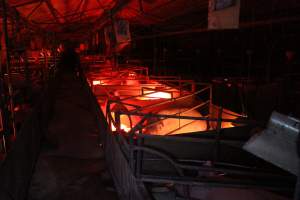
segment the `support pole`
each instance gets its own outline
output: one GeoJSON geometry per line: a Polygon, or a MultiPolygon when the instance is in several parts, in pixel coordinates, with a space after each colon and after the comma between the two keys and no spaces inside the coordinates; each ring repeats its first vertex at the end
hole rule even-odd
{"type": "Polygon", "coordinates": [[[117,46],[116,38],[116,34],[114,26],[114,19],[113,12],[111,9],[110,14],[111,24],[112,34],[115,35],[114,40],[112,43],[113,47],[112,48],[113,64],[116,69],[118,69],[118,62],[116,50],[116,44],[117,46]]]}
{"type": "Polygon", "coordinates": [[[26,51],[25,50],[23,55],[24,55],[23,59],[24,57],[25,67],[24,65],[25,72],[26,88],[26,95],[27,101],[28,99],[31,103],[32,89],[33,88],[32,85],[30,71],[29,67],[28,56],[26,51]]]}
{"type": "Polygon", "coordinates": [[[157,71],[157,50],[158,52],[157,47],[157,39],[155,36],[153,39],[153,59],[152,70],[152,74],[156,75],[158,74],[157,71]]]}
{"type": "Polygon", "coordinates": [[[220,106],[218,115],[217,128],[216,140],[216,144],[215,155],[214,162],[218,162],[219,160],[220,155],[221,141],[221,136],[222,122],[222,118],[223,108],[221,107],[220,106]]]}
{"type": "Polygon", "coordinates": [[[2,12],[3,24],[2,29],[3,27],[4,40],[2,45],[2,51],[4,52],[5,56],[4,61],[5,59],[5,66],[7,75],[7,79],[8,83],[7,82],[8,88],[8,100],[10,115],[11,126],[13,135],[15,138],[16,134],[15,122],[14,120],[15,118],[14,113],[13,94],[13,90],[11,81],[10,62],[10,54],[9,49],[10,45],[9,41],[7,23],[7,9],[6,0],[1,0],[2,8],[2,12]]]}

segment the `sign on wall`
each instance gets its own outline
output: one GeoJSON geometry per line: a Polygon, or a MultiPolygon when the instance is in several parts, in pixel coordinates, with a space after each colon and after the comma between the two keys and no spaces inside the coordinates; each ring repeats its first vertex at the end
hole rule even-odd
{"type": "Polygon", "coordinates": [[[118,44],[123,43],[127,43],[131,41],[131,36],[129,26],[129,22],[126,20],[121,19],[114,22],[114,27],[116,38],[116,43],[118,44]]]}
{"type": "Polygon", "coordinates": [[[114,25],[114,29],[115,33],[116,41],[115,51],[118,52],[122,51],[122,50],[130,44],[131,40],[131,36],[130,32],[129,23],[127,20],[120,19],[120,20],[115,21],[114,25]]]}
{"type": "Polygon", "coordinates": [[[129,45],[131,41],[131,36],[129,27],[129,23],[127,20],[119,19],[114,21],[113,26],[109,25],[104,28],[104,33],[106,49],[106,55],[111,55],[114,51],[114,53],[122,51],[125,47],[129,45]]]}
{"type": "Polygon", "coordinates": [[[234,29],[239,28],[240,8],[240,0],[209,0],[208,25],[208,29],[234,29]]]}

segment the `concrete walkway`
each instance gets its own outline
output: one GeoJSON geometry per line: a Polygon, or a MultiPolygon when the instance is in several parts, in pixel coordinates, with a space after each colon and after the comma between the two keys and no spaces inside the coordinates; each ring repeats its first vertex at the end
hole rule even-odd
{"type": "Polygon", "coordinates": [[[60,85],[56,93],[56,100],[54,108],[54,116],[50,122],[47,136],[46,136],[51,145],[43,142],[42,151],[39,157],[29,192],[29,200],[102,200],[113,200],[117,199],[117,195],[113,188],[105,162],[103,152],[99,145],[99,137],[96,122],[90,111],[87,94],[85,94],[83,87],[80,82],[70,75],[63,75],[60,85]]]}

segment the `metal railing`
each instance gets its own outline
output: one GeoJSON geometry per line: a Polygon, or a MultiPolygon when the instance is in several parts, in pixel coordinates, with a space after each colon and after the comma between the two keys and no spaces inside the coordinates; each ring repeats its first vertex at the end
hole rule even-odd
{"type": "MultiPolygon", "coordinates": [[[[220,137],[221,122],[231,122],[243,124],[256,124],[252,121],[243,119],[222,119],[219,114],[219,118],[182,116],[171,115],[147,114],[136,112],[117,112],[115,116],[126,115],[133,115],[142,117],[139,123],[134,126],[129,133],[124,134],[111,132],[109,122],[108,123],[98,104],[97,100],[90,89],[88,88],[93,102],[93,106],[97,108],[96,116],[101,134],[103,147],[105,151],[105,155],[118,192],[121,199],[130,199],[134,200],[145,199],[149,199],[150,197],[145,187],[144,183],[173,183],[187,186],[195,185],[205,187],[226,187],[249,188],[261,188],[276,191],[286,191],[291,189],[275,182],[265,182],[261,184],[256,182],[241,179],[237,180],[222,181],[218,180],[211,180],[203,178],[193,178],[185,175],[185,171],[201,171],[210,174],[229,174],[234,176],[238,176],[262,178],[279,179],[285,181],[290,181],[290,179],[283,176],[275,175],[271,172],[259,170],[241,165],[236,165],[228,163],[223,163],[216,158],[213,158],[213,166],[206,166],[205,160],[186,160],[174,157],[163,151],[148,146],[144,144],[144,140],[156,138],[173,142],[175,141],[180,143],[185,142],[195,143],[196,142],[203,143],[203,139],[198,139],[186,137],[157,136],[142,134],[143,124],[147,118],[155,117],[162,118],[188,119],[193,120],[202,120],[216,122],[218,129],[212,136],[210,142],[217,148],[223,144],[235,146],[240,145],[239,142],[232,140],[222,140],[220,137]],[[160,162],[168,162],[178,174],[172,176],[162,173],[159,175],[144,172],[144,164],[149,160],[149,156],[145,156],[146,154],[154,155],[156,160],[160,162]]],[[[121,126],[117,116],[114,121],[116,128],[121,126]]],[[[212,153],[218,155],[217,151],[212,153]]]]}
{"type": "MultiPolygon", "coordinates": [[[[234,149],[241,152],[242,141],[233,137],[224,138],[222,123],[226,122],[243,125],[256,125],[256,122],[245,119],[239,115],[234,116],[236,119],[223,119],[222,114],[228,112],[218,107],[214,108],[219,112],[212,113],[212,90],[209,84],[202,84],[202,89],[196,88],[200,85],[185,80],[181,80],[176,77],[159,77],[150,80],[155,80],[167,87],[156,89],[148,88],[143,84],[135,90],[141,90],[139,94],[133,96],[108,100],[104,109],[102,112],[92,89],[86,85],[90,95],[92,104],[96,109],[95,115],[98,121],[103,147],[105,151],[105,155],[118,192],[120,195],[121,199],[130,199],[134,200],[145,199],[149,199],[150,197],[145,187],[144,183],[170,183],[183,185],[188,187],[192,185],[207,187],[261,188],[276,191],[290,191],[292,187],[280,184],[273,180],[281,180],[286,183],[292,182],[289,177],[282,175],[274,175],[273,171],[270,171],[228,161],[226,163],[221,157],[222,151],[225,146],[229,148],[229,154],[234,149]],[[168,119],[199,121],[204,121],[209,125],[207,130],[198,134],[199,138],[184,136],[160,136],[143,134],[143,129],[147,128],[147,121],[152,118],[156,118],[160,121],[168,119]],[[169,104],[192,97],[197,97],[205,92],[207,100],[201,101],[190,108],[181,111],[172,115],[150,113],[145,111],[157,108],[162,105],[168,107],[169,104]],[[157,92],[165,92],[171,94],[171,98],[145,106],[141,106],[130,103],[128,101],[157,92]],[[184,149],[184,145],[191,145],[196,146],[198,151],[193,155],[199,154],[203,155],[207,153],[210,158],[186,158],[179,155],[182,147],[184,149]],[[122,115],[139,117],[140,120],[134,125],[130,119],[130,131],[126,133],[121,127],[121,117],[122,115]],[[208,114],[201,116],[203,117],[184,116],[185,113],[191,110],[199,110],[204,107],[208,107],[208,114]],[[190,174],[194,174],[199,172],[205,174],[207,177],[212,174],[216,175],[234,177],[226,180],[215,179],[191,176],[190,174]],[[168,170],[162,170],[154,171],[148,166],[149,162],[155,162],[154,167],[163,166],[167,163],[171,166],[170,170],[176,172],[170,175],[168,170]],[[112,110],[112,104],[121,105],[118,107],[127,109],[112,110]],[[264,181],[261,183],[249,180],[249,176],[264,181]],[[180,91],[179,96],[175,97],[172,93],[175,90],[180,91]],[[168,150],[167,147],[175,146],[175,150],[168,150]],[[111,130],[112,125],[115,127],[116,131],[111,130]],[[208,150],[201,152],[208,146],[208,150]],[[189,90],[185,86],[191,86],[189,90]],[[106,116],[102,113],[105,112],[106,116]]],[[[97,87],[106,88],[111,91],[120,85],[109,84],[107,85],[97,85],[97,87]]],[[[122,86],[122,89],[129,91],[134,88],[131,86],[122,86]]],[[[105,80],[113,80],[111,76],[105,80]]],[[[240,156],[240,152],[236,153],[240,156]]],[[[139,80],[139,78],[133,80],[139,80]]]]}
{"type": "MultiPolygon", "coordinates": [[[[119,126],[121,125],[116,123],[116,119],[120,120],[122,115],[128,115],[130,122],[130,126],[131,130],[135,124],[132,124],[131,116],[135,115],[140,117],[149,116],[143,112],[150,109],[153,110],[159,107],[163,106],[167,108],[171,105],[179,101],[185,100],[191,98],[195,98],[196,100],[200,96],[206,93],[207,100],[201,101],[189,108],[182,109],[179,111],[171,115],[157,115],[156,117],[158,120],[152,123],[143,126],[142,128],[144,129],[154,125],[162,122],[167,119],[178,119],[178,127],[165,134],[168,135],[185,127],[193,123],[195,119],[199,121],[199,118],[190,118],[187,120],[194,120],[187,124],[185,123],[181,123],[181,120],[187,119],[185,114],[195,110],[200,111],[206,109],[207,113],[201,118],[207,125],[207,131],[211,128],[214,120],[208,120],[213,117],[212,109],[212,88],[210,84],[200,84],[192,83],[192,85],[199,85],[203,87],[200,90],[195,92],[189,91],[184,91],[187,93],[184,95],[180,92],[172,87],[167,87],[163,89],[158,90],[149,88],[149,92],[144,93],[145,87],[141,87],[142,94],[125,98],[118,100],[108,100],[105,111],[106,115],[106,119],[109,125],[113,124],[116,129],[120,131],[119,126]],[[155,94],[157,92],[171,93],[171,98],[167,99],[144,106],[135,105],[126,103],[126,101],[137,98],[146,96],[151,94],[155,94]],[[113,104],[121,105],[123,111],[126,110],[126,113],[112,111],[111,109],[113,104]],[[126,106],[132,107],[134,109],[127,109],[126,106]],[[178,93],[177,97],[173,97],[176,92],[178,93]],[[114,115],[115,117],[111,116],[114,115]]],[[[153,116],[148,118],[144,121],[149,121],[148,119],[155,117],[153,116]]],[[[196,86],[192,86],[193,89],[196,86]]]]}
{"type": "Polygon", "coordinates": [[[128,161],[124,155],[120,147],[120,143],[110,129],[103,113],[100,108],[96,98],[93,93],[87,82],[84,79],[85,88],[88,93],[90,98],[89,102],[96,120],[100,133],[101,139],[101,143],[105,152],[105,156],[109,171],[113,178],[115,187],[116,187],[120,200],[150,200],[151,198],[142,182],[137,181],[135,177],[130,168],[128,161]]]}
{"type": "Polygon", "coordinates": [[[49,120],[52,114],[54,97],[55,82],[53,76],[50,76],[51,78],[48,83],[39,100],[34,107],[33,110],[27,118],[23,123],[21,128],[17,135],[16,140],[13,144],[4,161],[0,167],[0,200],[23,200],[27,198],[28,191],[30,183],[35,166],[40,150],[42,140],[43,136],[47,129],[49,120]]]}
{"type": "MultiPolygon", "coordinates": [[[[221,146],[236,147],[241,146],[241,142],[235,140],[223,139],[220,130],[221,121],[245,124],[254,122],[246,120],[237,120],[200,117],[166,115],[147,114],[123,112],[119,114],[143,116],[142,120],[126,134],[118,134],[114,136],[123,142],[119,144],[125,157],[127,158],[130,168],[136,179],[139,181],[150,183],[170,183],[188,186],[215,187],[256,188],[284,192],[293,191],[293,179],[284,175],[277,175],[272,171],[251,167],[244,165],[233,164],[233,162],[223,162],[218,158],[221,150],[221,146]],[[143,124],[148,117],[175,118],[214,121],[218,123],[218,129],[213,133],[208,133],[213,136],[206,138],[195,138],[172,136],[159,136],[143,134],[143,124]],[[188,160],[180,157],[180,150],[171,150],[167,148],[177,144],[177,148],[184,148],[184,145],[194,145],[194,148],[198,142],[199,146],[208,144],[215,150],[212,152],[204,152],[210,155],[209,160],[200,160],[196,158],[188,160]],[[228,179],[221,180],[216,178],[219,173],[221,176],[240,177],[234,180],[228,179]],[[203,177],[196,177],[188,175],[187,170],[193,174],[202,173],[203,177]],[[163,168],[168,164],[172,167],[162,170],[156,168],[160,166],[163,168]],[[149,162],[155,163],[154,171],[149,165],[149,162]],[[261,182],[255,181],[251,181],[252,177],[256,180],[265,180],[261,182]],[[156,146],[150,141],[158,142],[156,146]],[[211,174],[215,174],[209,178],[205,178],[205,176],[209,177],[211,174]],[[282,182],[289,183],[283,186],[282,182]],[[171,176],[170,171],[175,171],[171,176]],[[167,146],[162,147],[163,144],[167,146]]],[[[117,124],[120,121],[116,120],[117,124]]]]}

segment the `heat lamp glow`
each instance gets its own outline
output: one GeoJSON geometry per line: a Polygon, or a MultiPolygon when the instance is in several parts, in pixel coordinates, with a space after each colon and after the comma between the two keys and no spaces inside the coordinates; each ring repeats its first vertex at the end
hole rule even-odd
{"type": "Polygon", "coordinates": [[[95,86],[96,85],[101,85],[101,81],[99,80],[93,80],[92,84],[95,86]]]}
{"type": "MultiPolygon", "coordinates": [[[[132,129],[128,127],[124,124],[121,124],[121,125],[120,129],[126,131],[124,132],[128,132],[132,129]]],[[[111,130],[114,131],[116,131],[116,127],[112,124],[111,126],[111,130]]]]}
{"type": "Polygon", "coordinates": [[[128,75],[128,77],[135,78],[136,78],[137,74],[134,72],[130,72],[128,75]]]}
{"type": "MultiPolygon", "coordinates": [[[[135,106],[128,106],[131,105],[141,106],[143,108],[148,105],[155,105],[159,102],[165,102],[166,104],[152,110],[147,108],[146,112],[152,112],[163,115],[176,115],[193,117],[198,118],[203,116],[197,109],[192,109],[192,108],[196,102],[188,100],[186,105],[179,104],[174,106],[172,102],[168,101],[168,99],[174,99],[175,102],[178,97],[191,93],[188,91],[180,91],[177,89],[161,83],[154,80],[148,81],[148,77],[144,77],[146,81],[142,82],[134,77],[143,77],[134,72],[128,72],[126,77],[123,77],[124,73],[116,72],[109,72],[104,71],[103,73],[94,75],[90,80],[91,86],[99,86],[95,91],[101,97],[100,105],[106,116],[107,103],[109,99],[115,99],[119,101],[121,98],[122,106],[116,105],[112,102],[110,112],[113,119],[114,119],[114,112],[120,109],[131,110],[135,106]],[[100,86],[109,85],[111,87],[106,87],[102,90],[100,86]],[[143,102],[139,100],[147,101],[149,102],[143,102]]],[[[201,132],[216,129],[218,123],[212,123],[208,127],[208,123],[204,120],[181,119],[173,118],[160,119],[159,117],[148,119],[143,126],[145,126],[142,130],[143,134],[158,135],[172,135],[201,132]]],[[[129,117],[125,115],[120,115],[120,132],[123,133],[130,132],[135,125],[141,120],[141,116],[129,117]]],[[[235,118],[236,114],[223,109],[222,118],[227,119],[235,118]]],[[[212,115],[209,117],[218,118],[219,108],[216,106],[211,109],[212,115]]],[[[227,122],[222,122],[222,128],[229,128],[234,127],[234,124],[227,122]]],[[[117,129],[112,123],[111,128],[112,131],[117,132],[117,129]]]]}
{"type": "Polygon", "coordinates": [[[160,98],[161,99],[171,99],[172,97],[171,93],[163,92],[158,92],[152,93],[153,92],[155,91],[147,91],[147,93],[151,93],[151,94],[144,95],[146,96],[146,97],[158,99],[160,98]]]}

